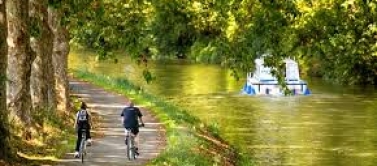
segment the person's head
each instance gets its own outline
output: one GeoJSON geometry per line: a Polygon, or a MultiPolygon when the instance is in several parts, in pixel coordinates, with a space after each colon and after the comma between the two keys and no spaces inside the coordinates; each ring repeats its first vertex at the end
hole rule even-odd
{"type": "Polygon", "coordinates": [[[85,102],[82,102],[81,105],[81,107],[79,108],[83,109],[87,109],[87,106],[85,102]]]}
{"type": "Polygon", "coordinates": [[[129,105],[130,107],[134,107],[134,103],[132,102],[130,102],[129,105]]]}

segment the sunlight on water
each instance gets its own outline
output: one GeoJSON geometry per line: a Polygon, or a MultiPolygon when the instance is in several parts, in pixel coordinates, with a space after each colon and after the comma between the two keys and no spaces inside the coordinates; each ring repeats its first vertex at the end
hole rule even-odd
{"type": "Polygon", "coordinates": [[[157,80],[148,86],[141,78],[141,69],[126,58],[119,58],[119,63],[115,64],[111,61],[99,63],[95,62],[88,52],[76,52],[71,53],[69,61],[71,68],[85,68],[91,71],[114,77],[126,77],[139,83],[151,93],[166,98],[186,109],[209,124],[217,124],[224,138],[231,143],[240,147],[251,156],[257,165],[332,166],[342,166],[375,165],[377,160],[377,91],[372,88],[345,87],[328,85],[316,80],[309,80],[309,87],[314,93],[310,96],[280,97],[252,96],[246,96],[239,93],[244,82],[242,80],[237,82],[231,77],[229,71],[214,65],[192,64],[180,61],[166,62],[153,62],[149,65],[157,80]]]}

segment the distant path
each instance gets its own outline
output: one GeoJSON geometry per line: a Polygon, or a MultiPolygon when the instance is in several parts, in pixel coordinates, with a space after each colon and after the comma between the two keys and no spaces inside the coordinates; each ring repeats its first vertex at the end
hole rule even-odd
{"type": "MultiPolygon", "coordinates": [[[[93,138],[93,145],[88,148],[87,162],[83,165],[102,166],[144,165],[149,161],[157,156],[162,151],[165,146],[165,141],[164,130],[161,124],[146,110],[142,108],[143,119],[145,123],[145,127],[140,129],[140,145],[139,149],[140,155],[136,161],[128,161],[125,153],[124,134],[124,130],[120,123],[120,117],[121,109],[127,105],[129,101],[128,99],[120,95],[109,92],[85,82],[74,80],[70,80],[70,84],[71,94],[81,98],[81,100],[87,102],[90,111],[98,114],[101,118],[100,123],[101,121],[100,127],[92,131],[92,133],[100,133],[103,137],[93,138]]],[[[72,147],[72,153],[66,155],[65,159],[63,159],[56,165],[63,166],[82,166],[81,161],[73,158],[73,153],[74,145],[68,145],[72,147]]],[[[136,107],[139,103],[135,103],[136,107]]]]}

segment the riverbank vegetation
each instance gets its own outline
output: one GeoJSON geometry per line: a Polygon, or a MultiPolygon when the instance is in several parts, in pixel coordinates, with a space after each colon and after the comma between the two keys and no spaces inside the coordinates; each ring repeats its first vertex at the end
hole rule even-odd
{"type": "Polygon", "coordinates": [[[194,116],[190,115],[187,111],[180,108],[171,103],[169,103],[160,98],[156,97],[141,90],[141,88],[126,79],[112,78],[104,75],[94,74],[87,71],[87,70],[78,69],[73,71],[73,75],[78,78],[85,80],[109,90],[122,94],[151,111],[163,123],[166,128],[167,146],[165,150],[155,159],[149,165],[190,165],[194,163],[197,165],[234,165],[242,163],[251,162],[247,160],[241,160],[245,158],[237,153],[236,149],[228,145],[219,135],[218,130],[215,125],[204,123],[194,116]]]}
{"type": "MultiPolygon", "coordinates": [[[[67,152],[72,152],[73,146],[76,140],[73,127],[75,111],[70,111],[64,115],[60,115],[50,110],[40,110],[37,112],[32,113],[33,122],[35,130],[39,133],[37,134],[32,134],[32,138],[26,139],[21,135],[16,133],[20,128],[17,129],[15,125],[9,125],[8,130],[14,131],[7,136],[9,149],[6,157],[0,159],[0,165],[34,165],[53,164],[58,159],[65,156],[67,152]]],[[[72,98],[74,108],[78,108],[79,100],[72,98]]],[[[17,123],[11,120],[11,124],[17,123]]]]}
{"type": "MultiPolygon", "coordinates": [[[[73,125],[75,116],[80,106],[81,102],[79,98],[72,96],[70,99],[73,109],[65,115],[56,114],[51,111],[45,111],[41,110],[37,112],[39,114],[33,114],[32,117],[37,125],[36,129],[39,133],[38,135],[34,135],[32,139],[26,140],[21,136],[12,134],[9,135],[9,151],[15,154],[8,154],[8,157],[0,160],[0,165],[30,166],[45,165],[54,165],[58,159],[65,157],[67,153],[72,152],[76,141],[76,137],[73,125]]],[[[92,112],[93,118],[94,128],[98,127],[98,122],[100,117],[96,114],[92,112]]],[[[94,133],[92,137],[96,137],[99,133],[94,133]]],[[[15,131],[14,126],[10,125],[11,129],[15,131]]]]}

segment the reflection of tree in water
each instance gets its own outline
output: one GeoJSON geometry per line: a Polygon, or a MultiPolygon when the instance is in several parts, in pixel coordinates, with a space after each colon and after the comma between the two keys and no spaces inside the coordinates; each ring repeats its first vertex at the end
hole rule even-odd
{"type": "Polygon", "coordinates": [[[223,92],[228,87],[227,85],[229,81],[228,78],[227,71],[220,68],[214,65],[192,64],[188,62],[182,61],[175,61],[171,62],[158,62],[152,65],[156,65],[152,67],[153,73],[156,78],[156,82],[151,86],[157,94],[168,96],[193,95],[197,95],[201,94],[205,95],[209,95],[223,92]]]}

